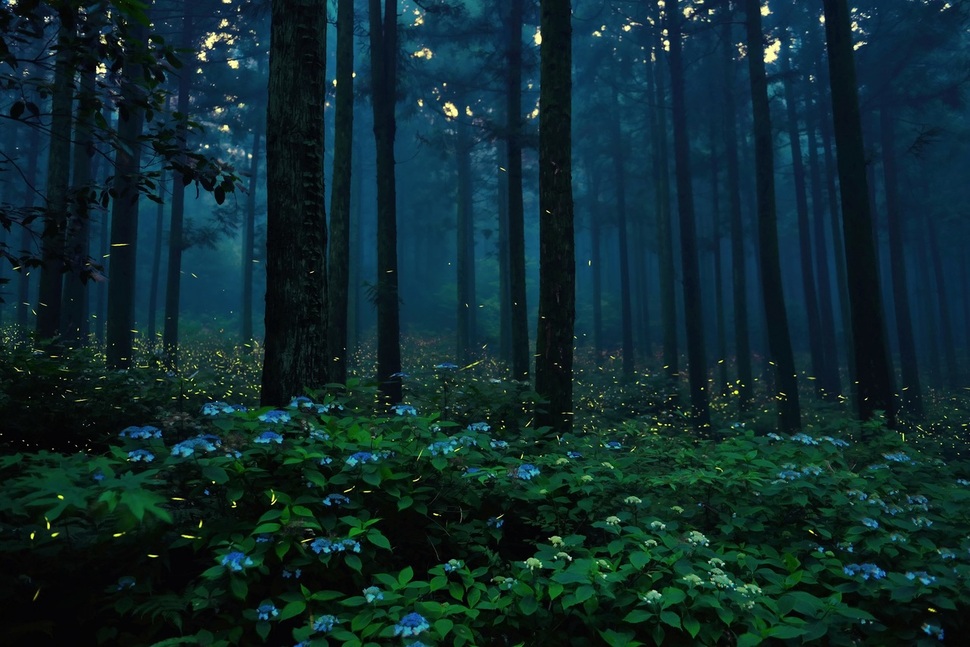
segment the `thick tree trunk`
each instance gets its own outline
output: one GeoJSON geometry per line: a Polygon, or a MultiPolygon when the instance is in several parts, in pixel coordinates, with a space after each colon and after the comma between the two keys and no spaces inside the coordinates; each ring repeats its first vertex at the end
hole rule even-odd
{"type": "Polygon", "coordinates": [[[702,306],[691,171],[683,58],[682,53],[682,17],[677,0],[673,0],[670,4],[667,23],[670,41],[671,94],[673,114],[673,129],[675,153],[675,166],[681,246],[683,290],[688,358],[688,369],[693,426],[699,431],[707,431],[710,426],[710,418],[706,355],[705,350],[702,306]]]}
{"type": "Polygon", "coordinates": [[[550,427],[558,434],[569,433],[572,427],[572,377],[575,307],[575,265],[571,157],[571,0],[541,0],[540,95],[539,154],[540,266],[540,286],[536,360],[536,392],[547,401],[537,406],[535,427],[550,427]]]}
{"type": "Polygon", "coordinates": [[[347,367],[350,255],[350,221],[353,153],[354,105],[353,67],[354,63],[354,0],[338,0],[336,32],[336,78],[334,155],[331,192],[330,225],[328,316],[328,356],[330,363],[328,378],[333,382],[344,384],[347,379],[347,367]]]}
{"type": "Polygon", "coordinates": [[[759,256],[762,289],[764,300],[770,358],[775,365],[776,388],[779,411],[779,428],[789,433],[801,427],[798,387],[791,345],[787,314],[783,292],[777,232],[772,132],[763,52],[764,44],[761,22],[760,4],[759,0],[745,0],[747,46],[753,113],[756,168],[759,256]]]}
{"type": "MultiPolygon", "coordinates": [[[[111,216],[110,255],[106,324],[106,358],[109,369],[127,369],[132,365],[137,253],[139,198],[138,176],[140,172],[142,149],[140,141],[144,119],[144,111],[140,104],[142,90],[130,79],[142,79],[142,66],[133,58],[125,64],[122,91],[123,100],[119,108],[118,133],[119,145],[116,151],[114,185],[114,197],[111,216]]],[[[148,27],[135,22],[130,34],[135,43],[147,44],[148,27]]]]}
{"type": "Polygon", "coordinates": [[[718,132],[716,122],[712,121],[710,162],[711,166],[711,193],[712,197],[711,212],[711,242],[712,252],[711,259],[713,267],[712,275],[714,290],[715,324],[715,336],[717,348],[717,389],[722,395],[728,392],[727,349],[723,282],[722,254],[721,245],[720,172],[719,157],[716,144],[718,132]]]}
{"type": "Polygon", "coordinates": [[[522,45],[521,38],[523,14],[523,0],[510,0],[509,30],[507,60],[508,75],[506,116],[507,122],[508,204],[509,275],[510,292],[512,363],[512,377],[516,380],[527,380],[530,372],[528,317],[526,294],[524,215],[522,181],[522,45]]]}
{"type": "Polygon", "coordinates": [[[327,313],[326,218],[324,175],[324,106],[326,95],[326,15],[315,0],[272,0],[269,84],[266,135],[267,173],[267,287],[266,291],[264,360],[260,398],[262,406],[281,406],[310,389],[321,389],[327,382],[327,313]]]}
{"type": "Polygon", "coordinates": [[[885,104],[880,111],[880,128],[885,197],[887,217],[893,300],[900,359],[902,386],[900,397],[900,410],[915,419],[923,418],[922,394],[910,310],[904,241],[903,215],[899,203],[895,145],[894,118],[889,107],[885,104]]]}
{"type": "Polygon", "coordinates": [[[385,0],[382,18],[380,0],[369,0],[369,10],[374,126],[377,175],[377,308],[378,380],[380,389],[386,404],[400,403],[402,396],[399,306],[397,247],[396,192],[394,149],[396,119],[397,0],[385,0]]]}
{"type": "Polygon", "coordinates": [[[866,173],[866,166],[857,90],[850,14],[846,0],[824,0],[825,25],[841,196],[849,301],[855,350],[856,388],[856,405],[860,419],[867,420],[880,410],[885,412],[891,426],[895,421],[895,404],[893,400],[893,382],[887,347],[866,173]]]}
{"type": "MultiPolygon", "coordinates": [[[[161,200],[156,206],[156,212],[155,233],[152,254],[152,264],[147,315],[147,341],[150,348],[154,348],[156,343],[158,298],[161,268],[162,244],[164,233],[164,224],[165,202],[161,200]]],[[[168,173],[165,169],[161,169],[158,181],[158,194],[163,197],[166,193],[168,173]]]]}
{"type": "Polygon", "coordinates": [[[71,163],[71,132],[74,72],[72,58],[76,14],[65,4],[59,12],[58,43],[55,64],[51,111],[51,133],[46,182],[46,203],[42,241],[42,264],[40,270],[40,287],[37,314],[37,336],[43,340],[49,340],[61,333],[60,326],[66,228],[68,220],[68,198],[71,163]]]}
{"type": "Polygon", "coordinates": [[[499,358],[511,366],[512,347],[511,334],[511,305],[509,267],[510,262],[509,243],[509,215],[508,208],[509,200],[508,177],[508,153],[506,145],[501,142],[496,146],[496,156],[499,161],[497,180],[498,237],[497,245],[498,259],[499,293],[499,358]]]}

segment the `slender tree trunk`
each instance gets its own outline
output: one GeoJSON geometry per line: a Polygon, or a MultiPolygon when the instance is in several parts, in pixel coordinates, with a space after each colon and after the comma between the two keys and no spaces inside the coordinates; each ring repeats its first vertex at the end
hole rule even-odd
{"type": "MultiPolygon", "coordinates": [[[[162,244],[164,233],[164,224],[165,204],[163,200],[156,204],[156,217],[154,243],[152,254],[152,265],[148,305],[147,339],[149,345],[152,349],[157,342],[156,338],[157,330],[157,313],[159,286],[161,270],[162,244]]],[[[168,172],[163,168],[160,173],[158,182],[159,196],[163,198],[167,191],[167,183],[168,172]]]]}
{"type": "MultiPolygon", "coordinates": [[[[26,167],[25,171],[26,181],[23,187],[24,198],[22,203],[25,211],[29,213],[34,207],[34,203],[38,176],[39,158],[41,148],[40,129],[31,128],[28,142],[26,167]]],[[[18,328],[18,335],[24,339],[28,333],[32,308],[31,299],[31,269],[21,264],[18,270],[17,301],[17,313],[16,320],[18,328]]],[[[20,232],[18,252],[26,253],[33,245],[34,237],[33,226],[29,223],[22,226],[20,232]]]]}
{"type": "Polygon", "coordinates": [[[693,426],[699,431],[707,431],[710,426],[710,419],[707,368],[704,340],[703,318],[692,181],[690,165],[690,145],[687,126],[684,69],[682,53],[682,17],[678,0],[673,0],[670,4],[667,23],[670,40],[671,94],[673,113],[673,127],[675,154],[675,170],[680,230],[683,290],[688,358],[688,368],[693,426]]]}
{"type": "Polygon", "coordinates": [[[782,64],[788,133],[792,162],[795,193],[803,299],[805,305],[813,379],[816,396],[830,401],[838,396],[838,388],[830,382],[831,375],[826,362],[826,355],[823,346],[816,283],[814,274],[811,233],[800,128],[797,112],[798,100],[794,88],[787,35],[782,43],[782,64]]]}
{"type": "Polygon", "coordinates": [[[672,221],[671,222],[666,107],[667,103],[664,72],[659,62],[663,54],[662,46],[655,49],[657,63],[647,66],[648,86],[652,83],[654,92],[647,95],[656,97],[652,123],[655,143],[652,156],[653,172],[655,184],[661,313],[663,340],[663,367],[668,377],[676,380],[679,376],[679,354],[677,340],[677,319],[675,285],[676,277],[674,263],[672,221]]]}
{"type": "Polygon", "coordinates": [[[328,355],[331,363],[328,377],[333,382],[344,384],[347,378],[348,319],[350,259],[350,221],[353,159],[354,105],[353,67],[354,63],[354,0],[338,0],[336,34],[336,78],[334,155],[330,207],[330,227],[328,315],[328,355]]]}
{"type": "Polygon", "coordinates": [[[465,123],[458,123],[455,146],[457,177],[457,344],[457,359],[464,364],[470,363],[472,355],[471,349],[475,341],[475,278],[474,233],[471,155],[472,143],[465,123]]]}
{"type": "MultiPolygon", "coordinates": [[[[106,325],[106,359],[110,369],[128,369],[132,364],[136,277],[139,198],[138,176],[140,172],[142,149],[140,141],[144,119],[144,110],[140,105],[142,90],[130,79],[141,79],[143,66],[133,57],[125,61],[122,89],[123,101],[119,107],[118,134],[119,142],[115,161],[114,200],[112,205],[110,247],[110,271],[108,285],[106,325]]],[[[131,37],[135,44],[147,45],[148,28],[135,22],[131,28],[131,37]]]]}
{"type": "Polygon", "coordinates": [[[782,284],[777,231],[772,133],[764,57],[764,43],[759,0],[745,0],[747,47],[753,112],[757,191],[759,256],[761,280],[764,300],[770,358],[776,368],[776,384],[779,413],[779,428],[788,433],[801,427],[798,387],[791,345],[787,314],[782,284]]]}
{"type": "Polygon", "coordinates": [[[737,124],[737,114],[735,90],[734,39],[732,35],[732,22],[725,19],[722,37],[722,55],[724,62],[724,119],[723,138],[726,160],[727,190],[730,225],[732,268],[732,294],[734,321],[738,406],[740,411],[747,411],[752,401],[753,376],[748,316],[747,279],[744,229],[742,216],[737,124]]]}
{"type": "Polygon", "coordinates": [[[856,405],[860,419],[869,420],[879,409],[885,412],[891,426],[895,421],[892,373],[888,355],[866,174],[866,166],[854,62],[851,20],[846,0],[824,0],[825,21],[837,156],[840,184],[846,257],[848,288],[856,363],[856,405]]]}
{"type": "MultiPolygon", "coordinates": [[[[170,222],[163,332],[163,342],[165,361],[171,370],[178,366],[178,353],[182,256],[185,247],[183,237],[183,228],[185,204],[185,184],[182,173],[177,170],[173,172],[172,185],[171,222],[170,222]]],[[[181,69],[178,82],[177,112],[182,116],[183,121],[176,126],[176,137],[180,146],[186,146],[186,122],[190,108],[189,103],[193,71],[189,65],[181,69]]],[[[183,17],[181,39],[181,47],[189,49],[193,42],[193,8],[190,0],[183,0],[183,17]]],[[[184,157],[181,162],[186,163],[184,157]]]]}
{"type": "Polygon", "coordinates": [[[611,134],[613,147],[614,177],[616,196],[620,290],[621,296],[622,373],[625,381],[633,381],[635,373],[635,350],[633,340],[633,327],[630,276],[628,216],[626,212],[625,155],[622,131],[620,120],[622,115],[617,89],[614,85],[612,89],[613,117],[611,124],[611,134]]]}
{"type": "Polygon", "coordinates": [[[260,399],[262,406],[281,406],[310,389],[321,389],[327,384],[327,314],[326,215],[324,176],[324,108],[326,96],[326,46],[327,16],[315,0],[272,0],[266,138],[267,172],[267,287],[266,291],[264,360],[260,399]]]}
{"type": "Polygon", "coordinates": [[[241,339],[243,344],[249,344],[254,338],[253,323],[254,297],[253,293],[255,252],[254,245],[255,220],[256,216],[256,200],[261,153],[261,145],[265,123],[259,118],[254,126],[249,171],[249,188],[246,199],[246,208],[243,226],[242,247],[242,304],[241,339]]]}
{"type": "Polygon", "coordinates": [[[711,189],[712,199],[711,210],[712,226],[711,230],[712,246],[713,283],[714,287],[715,307],[716,338],[718,358],[718,372],[717,387],[720,394],[728,393],[727,348],[724,303],[723,275],[721,245],[720,174],[719,157],[716,144],[717,138],[717,131],[716,122],[712,120],[711,145],[711,189]]]}
{"type": "Polygon", "coordinates": [[[397,247],[396,194],[394,148],[396,121],[397,0],[385,0],[382,18],[380,0],[369,0],[369,10],[374,124],[377,170],[377,273],[378,383],[386,404],[399,403],[402,397],[397,247]]]}
{"type": "Polygon", "coordinates": [[[904,231],[898,193],[898,178],[895,147],[894,118],[887,102],[880,110],[880,128],[889,246],[894,308],[900,358],[902,385],[900,400],[900,410],[918,420],[924,415],[917,357],[910,312],[909,295],[904,244],[904,231]]]}
{"type": "Polygon", "coordinates": [[[512,346],[511,337],[511,301],[509,267],[510,262],[509,243],[509,214],[508,209],[509,199],[507,146],[502,142],[496,148],[496,156],[499,161],[497,181],[498,235],[499,313],[499,359],[511,365],[512,346]]]}
{"type": "Polygon", "coordinates": [[[540,92],[539,153],[540,277],[538,327],[536,347],[536,392],[547,401],[537,407],[535,421],[536,428],[548,426],[558,434],[569,433],[572,427],[572,378],[575,308],[575,252],[571,162],[571,62],[571,0],[541,0],[540,92]]]}
{"type": "Polygon", "coordinates": [[[946,286],[946,278],[947,274],[944,270],[935,220],[932,215],[924,214],[929,244],[929,249],[937,295],[938,315],[940,335],[940,341],[944,350],[943,355],[945,371],[945,384],[951,390],[959,387],[959,376],[956,362],[955,345],[946,286]]]}
{"type": "Polygon", "coordinates": [[[68,198],[71,162],[71,131],[74,72],[72,58],[76,16],[75,10],[64,4],[59,11],[58,46],[55,58],[54,84],[52,94],[51,136],[47,172],[46,206],[42,239],[42,264],[40,270],[40,286],[37,319],[37,334],[40,339],[51,340],[61,332],[60,325],[66,230],[68,219],[68,198]]]}
{"type": "Polygon", "coordinates": [[[593,343],[595,359],[597,366],[602,366],[604,361],[603,344],[602,313],[602,263],[601,220],[598,207],[600,200],[601,172],[591,157],[587,158],[586,165],[588,182],[587,187],[590,218],[590,236],[591,252],[590,261],[592,276],[593,343]]]}
{"type": "Polygon", "coordinates": [[[825,203],[823,199],[823,185],[816,133],[815,109],[805,110],[811,191],[813,231],[816,243],[814,247],[815,257],[815,269],[818,281],[819,316],[823,351],[826,355],[826,366],[829,374],[827,390],[833,390],[837,395],[842,393],[841,379],[839,373],[839,357],[836,339],[836,332],[832,298],[830,271],[825,231],[826,215],[825,203]]]}
{"type": "Polygon", "coordinates": [[[527,380],[530,372],[528,317],[526,297],[525,245],[522,179],[522,128],[523,124],[522,107],[522,40],[523,0],[509,0],[510,15],[507,60],[508,75],[506,116],[507,120],[509,276],[511,308],[512,378],[518,380],[527,380]]]}

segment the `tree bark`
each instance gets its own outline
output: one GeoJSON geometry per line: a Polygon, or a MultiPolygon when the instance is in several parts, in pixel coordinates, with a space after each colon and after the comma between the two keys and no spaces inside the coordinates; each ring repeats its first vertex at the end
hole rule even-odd
{"type": "Polygon", "coordinates": [[[456,156],[457,205],[457,355],[458,361],[464,364],[471,363],[472,347],[476,340],[474,225],[471,157],[472,141],[467,131],[468,125],[460,122],[455,124],[456,130],[455,152],[456,156]]]}
{"type": "Polygon", "coordinates": [[[324,172],[324,104],[326,96],[326,14],[316,0],[272,0],[270,59],[266,136],[267,172],[267,287],[266,291],[264,360],[260,398],[262,406],[281,406],[310,389],[321,389],[327,384],[327,309],[326,222],[324,172]]]}
{"type": "Polygon", "coordinates": [[[856,388],[856,408],[861,419],[868,420],[878,411],[884,411],[890,426],[895,423],[895,404],[893,400],[893,380],[886,342],[883,310],[874,240],[856,79],[850,14],[846,0],[824,0],[825,25],[841,198],[849,301],[855,350],[856,388]]]}
{"type": "Polygon", "coordinates": [[[777,233],[772,132],[764,57],[764,45],[759,0],[745,0],[746,22],[746,37],[753,112],[757,197],[759,254],[760,271],[765,310],[770,358],[776,366],[776,384],[779,413],[779,428],[789,433],[801,427],[799,396],[782,283],[777,233]]]}
{"type": "Polygon", "coordinates": [[[572,378],[575,308],[575,254],[571,162],[571,57],[571,0],[541,0],[540,93],[539,150],[540,275],[538,327],[536,347],[536,392],[547,401],[537,406],[535,424],[537,428],[549,426],[556,434],[569,433],[572,427],[572,378]]]}
{"type": "Polygon", "coordinates": [[[256,216],[256,199],[263,132],[265,125],[261,119],[254,125],[249,172],[249,188],[246,198],[246,208],[243,225],[242,248],[242,269],[241,340],[243,344],[248,344],[254,339],[253,324],[253,293],[255,252],[254,245],[255,220],[256,216]]]}
{"type": "Polygon", "coordinates": [[[336,84],[333,165],[330,212],[329,286],[328,301],[328,354],[330,365],[328,378],[333,382],[344,384],[347,379],[349,280],[350,270],[350,220],[353,154],[354,104],[353,68],[354,62],[354,0],[338,0],[336,32],[336,84]]]}
{"type": "Polygon", "coordinates": [[[697,431],[706,432],[710,426],[710,418],[706,355],[705,351],[702,306],[691,171],[683,58],[682,49],[682,23],[684,19],[679,10],[679,0],[673,0],[669,5],[667,26],[670,37],[671,97],[673,113],[673,127],[675,154],[675,170],[680,231],[683,290],[688,358],[688,371],[691,401],[692,424],[697,431]]]}
{"type": "Polygon", "coordinates": [[[618,240],[619,271],[621,298],[622,373],[624,381],[633,381],[635,374],[635,351],[633,339],[633,321],[631,296],[629,249],[629,232],[626,202],[625,167],[625,155],[621,123],[621,112],[617,88],[614,84],[612,88],[613,119],[611,121],[612,154],[614,166],[614,175],[618,240]]]}
{"type": "MultiPolygon", "coordinates": [[[[132,366],[137,256],[139,194],[138,177],[141,166],[142,147],[139,140],[144,122],[144,110],[139,103],[144,92],[133,79],[142,79],[142,67],[135,57],[125,61],[122,93],[117,130],[119,142],[115,158],[114,194],[111,216],[110,255],[106,324],[106,358],[109,369],[127,369],[132,366]]],[[[130,46],[147,46],[148,28],[140,23],[133,23],[130,36],[133,41],[130,46]]]]}
{"type": "Polygon", "coordinates": [[[372,101],[376,150],[377,184],[377,310],[378,378],[379,388],[386,404],[397,404],[402,398],[397,247],[396,192],[394,149],[396,122],[397,0],[385,0],[382,18],[380,0],[369,0],[370,41],[371,47],[372,101]]]}

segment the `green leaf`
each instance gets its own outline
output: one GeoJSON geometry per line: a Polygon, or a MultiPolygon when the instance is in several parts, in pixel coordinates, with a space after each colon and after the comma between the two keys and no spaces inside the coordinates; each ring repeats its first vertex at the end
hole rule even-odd
{"type": "Polygon", "coordinates": [[[401,571],[398,576],[398,582],[402,587],[410,582],[413,577],[413,570],[409,565],[401,571]]]}
{"type": "Polygon", "coordinates": [[[627,614],[623,619],[624,622],[635,624],[644,622],[653,618],[656,615],[652,612],[640,609],[634,609],[627,614]]]}
{"type": "Polygon", "coordinates": [[[639,551],[630,554],[629,556],[630,562],[636,569],[641,570],[649,563],[651,558],[649,554],[643,551],[639,551]]]}
{"type": "Polygon", "coordinates": [[[227,483],[229,480],[228,474],[223,467],[215,465],[208,465],[202,468],[202,477],[220,485],[227,483]]]}
{"type": "Polygon", "coordinates": [[[375,529],[370,529],[367,534],[367,540],[374,545],[387,550],[391,550],[391,546],[388,539],[379,531],[375,529]]]}
{"type": "Polygon", "coordinates": [[[357,555],[353,554],[345,554],[345,563],[353,570],[359,573],[363,572],[362,571],[362,564],[361,560],[357,555]]]}
{"type": "Polygon", "coordinates": [[[414,501],[412,497],[407,495],[400,498],[397,503],[397,508],[399,512],[408,508],[412,505],[414,501]]]}
{"type": "Polygon", "coordinates": [[[778,625],[768,629],[767,634],[768,636],[785,640],[797,638],[803,636],[806,632],[804,628],[791,625],[778,625]]]}
{"type": "Polygon", "coordinates": [[[279,619],[282,621],[295,617],[303,613],[306,608],[306,602],[302,600],[295,600],[290,602],[281,610],[279,619]]]}
{"type": "Polygon", "coordinates": [[[230,576],[230,589],[234,597],[235,597],[241,600],[245,600],[248,592],[248,586],[246,581],[242,577],[230,576]]]}
{"type": "Polygon", "coordinates": [[[538,608],[538,604],[536,598],[530,595],[520,599],[518,604],[519,608],[524,615],[529,616],[535,613],[538,608]]]}
{"type": "Polygon", "coordinates": [[[548,584],[547,591],[550,600],[554,600],[562,594],[564,590],[562,584],[553,581],[548,584]]]}
{"type": "Polygon", "coordinates": [[[683,628],[689,633],[692,638],[696,638],[701,628],[700,622],[695,618],[689,616],[682,619],[683,628]]]}
{"type": "MultiPolygon", "coordinates": [[[[681,627],[681,618],[676,613],[669,611],[661,611],[660,618],[661,622],[675,628],[680,629],[681,627]]],[[[687,621],[685,618],[685,626],[687,621]]]]}
{"type": "Polygon", "coordinates": [[[454,622],[452,620],[445,618],[437,620],[434,624],[434,628],[437,633],[443,638],[451,631],[454,626],[454,622]]]}

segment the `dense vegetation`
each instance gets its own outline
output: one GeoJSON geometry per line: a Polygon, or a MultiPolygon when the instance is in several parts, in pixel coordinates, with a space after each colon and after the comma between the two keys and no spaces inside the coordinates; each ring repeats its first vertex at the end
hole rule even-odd
{"type": "Polygon", "coordinates": [[[638,383],[614,384],[612,371],[581,361],[577,433],[560,438],[528,426],[534,395],[484,362],[465,368],[442,361],[434,343],[408,344],[405,404],[379,412],[374,387],[360,382],[295,399],[286,409],[253,408],[258,354],[237,355],[203,339],[185,347],[196,367],[186,376],[147,367],[106,374],[96,353],[87,350],[53,358],[10,343],[3,352],[4,455],[0,459],[0,563],[6,576],[0,592],[7,640],[139,645],[326,644],[588,645],[809,643],[889,645],[933,644],[968,630],[970,465],[931,437],[889,431],[878,423],[854,424],[838,407],[816,410],[801,434],[776,435],[771,412],[733,419],[730,395],[714,398],[716,434],[703,440],[693,435],[675,389],[662,377],[642,377],[638,383]],[[87,451],[37,451],[62,424],[87,451]]]}

